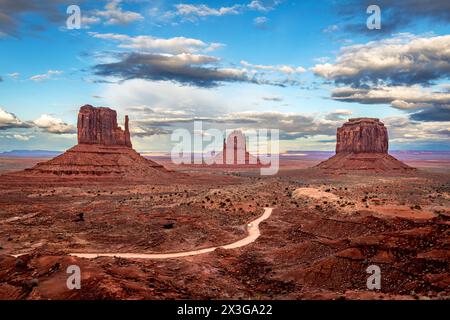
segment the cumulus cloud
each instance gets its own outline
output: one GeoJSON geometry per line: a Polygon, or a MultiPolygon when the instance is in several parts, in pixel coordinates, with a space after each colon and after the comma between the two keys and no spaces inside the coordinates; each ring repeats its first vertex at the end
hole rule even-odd
{"type": "Polygon", "coordinates": [[[238,128],[247,130],[256,129],[276,129],[280,130],[280,138],[283,140],[292,140],[300,138],[309,138],[320,135],[333,137],[336,132],[336,128],[344,119],[331,120],[319,117],[313,115],[297,113],[267,112],[244,111],[242,112],[233,112],[214,117],[200,116],[184,116],[162,117],[149,115],[133,122],[139,129],[139,136],[158,134],[162,134],[163,131],[170,133],[175,128],[185,127],[187,128],[191,127],[194,121],[202,121],[204,129],[213,127],[220,130],[233,129],[238,128]]]}
{"type": "Polygon", "coordinates": [[[36,82],[52,79],[52,77],[57,75],[61,75],[63,72],[59,70],[48,70],[45,74],[41,74],[35,75],[28,79],[36,82]]]}
{"type": "Polygon", "coordinates": [[[378,84],[403,85],[421,84],[428,85],[433,81],[443,78],[450,78],[450,72],[450,35],[430,37],[419,37],[408,34],[403,34],[392,38],[370,42],[366,44],[349,46],[342,48],[337,57],[335,63],[316,64],[312,69],[315,74],[338,84],[350,85],[356,87],[378,84]]]}
{"type": "MultiPolygon", "coordinates": [[[[422,110],[418,112],[411,115],[411,119],[419,121],[439,121],[437,122],[444,121],[449,121],[450,123],[450,104],[448,105],[441,105],[435,106],[431,108],[422,110]]],[[[450,125],[446,125],[449,127],[450,129],[450,125]]]]}
{"type": "Polygon", "coordinates": [[[290,140],[300,138],[310,137],[318,135],[335,135],[337,126],[340,121],[332,121],[312,115],[299,113],[265,112],[244,111],[246,112],[239,112],[231,113],[225,116],[210,120],[213,122],[225,123],[228,125],[237,125],[245,128],[252,129],[264,128],[267,129],[279,129],[281,133],[281,140],[290,140]]]}
{"type": "Polygon", "coordinates": [[[351,116],[353,112],[350,110],[342,109],[338,109],[333,112],[331,112],[325,115],[324,119],[332,121],[340,121],[344,120],[350,116],[351,116]]]}
{"type": "MultiPolygon", "coordinates": [[[[0,130],[6,130],[28,128],[39,128],[48,133],[60,134],[71,133],[76,133],[76,128],[72,125],[66,123],[59,119],[47,114],[43,114],[37,119],[33,121],[24,121],[20,120],[17,116],[12,113],[8,112],[0,107],[0,130]]],[[[16,137],[14,134],[9,134],[10,138],[24,141],[29,140],[32,136],[28,134],[18,133],[16,137]]]]}
{"type": "MultiPolygon", "coordinates": [[[[200,87],[181,86],[175,83],[168,81],[147,81],[140,79],[135,79],[118,84],[104,84],[101,94],[105,99],[106,105],[112,105],[121,110],[126,110],[126,114],[130,114],[130,120],[133,114],[137,114],[136,118],[142,118],[148,116],[154,117],[160,115],[164,117],[176,115],[178,117],[185,115],[193,116],[198,114],[211,116],[221,114],[227,107],[228,103],[235,104],[233,100],[234,96],[224,93],[225,88],[212,90],[200,87]],[[171,111],[172,115],[166,113],[171,111]],[[149,109],[155,112],[148,112],[149,109]]],[[[246,100],[241,95],[239,101],[246,100]]]]}
{"type": "Polygon", "coordinates": [[[31,127],[31,125],[27,123],[22,121],[18,118],[12,113],[10,113],[0,107],[0,130],[4,130],[18,128],[27,128],[31,127]]]}
{"type": "Polygon", "coordinates": [[[365,89],[361,88],[343,87],[336,88],[332,90],[332,98],[336,100],[347,102],[356,102],[364,104],[384,104],[388,103],[395,108],[405,110],[413,110],[430,107],[436,104],[450,104],[450,93],[446,92],[437,92],[429,88],[424,88],[418,85],[411,86],[381,86],[365,89]]]}
{"type": "Polygon", "coordinates": [[[391,107],[409,112],[416,112],[411,114],[411,119],[423,121],[450,121],[450,92],[441,92],[428,88],[423,88],[417,84],[413,86],[391,86],[377,87],[366,89],[347,87],[342,87],[332,90],[332,99],[347,102],[355,102],[365,104],[390,104],[391,107]]]}
{"type": "Polygon", "coordinates": [[[441,84],[436,86],[436,82],[450,78],[450,35],[430,37],[419,37],[409,34],[402,34],[392,38],[342,48],[338,54],[335,62],[318,64],[312,68],[315,74],[320,76],[329,81],[333,81],[337,87],[331,91],[331,98],[338,101],[368,104],[387,104],[396,109],[403,110],[410,114],[411,119],[419,121],[449,121],[450,92],[441,84]]]}
{"type": "Polygon", "coordinates": [[[445,121],[435,122],[422,122],[412,120],[407,116],[392,116],[381,119],[387,127],[389,132],[390,143],[406,143],[411,142],[417,144],[435,142],[448,143],[449,134],[449,123],[445,121]]]}
{"type": "Polygon", "coordinates": [[[181,37],[176,37],[165,39],[142,35],[134,37],[122,34],[107,33],[103,34],[91,32],[90,35],[96,38],[116,41],[120,42],[119,47],[121,48],[130,49],[148,52],[165,53],[175,54],[186,53],[209,52],[218,49],[224,45],[217,43],[209,43],[209,44],[197,39],[181,37]]]}
{"type": "Polygon", "coordinates": [[[64,122],[60,119],[54,117],[48,114],[43,114],[37,119],[33,121],[33,124],[42,129],[46,132],[50,133],[59,134],[69,134],[76,133],[76,128],[72,125],[68,124],[64,122]]]}
{"type": "Polygon", "coordinates": [[[287,78],[280,81],[273,81],[257,77],[257,75],[250,73],[245,69],[231,68],[221,67],[216,64],[221,60],[217,58],[205,55],[183,54],[172,55],[166,54],[134,53],[123,53],[119,55],[120,60],[116,62],[94,65],[94,73],[99,76],[119,78],[122,81],[133,79],[139,79],[159,81],[173,81],[185,85],[201,87],[214,87],[227,82],[244,82],[256,84],[265,84],[278,86],[282,87],[296,83],[287,78]]]}

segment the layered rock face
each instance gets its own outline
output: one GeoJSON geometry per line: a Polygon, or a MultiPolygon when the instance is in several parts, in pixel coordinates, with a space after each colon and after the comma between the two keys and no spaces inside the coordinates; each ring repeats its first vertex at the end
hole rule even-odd
{"type": "Polygon", "coordinates": [[[337,135],[336,153],[346,152],[363,153],[365,152],[370,153],[388,153],[388,134],[387,129],[379,119],[365,118],[358,118],[356,119],[351,119],[340,128],[338,128],[337,135]]]}
{"type": "Polygon", "coordinates": [[[388,154],[388,133],[387,129],[379,119],[371,118],[357,118],[350,120],[337,130],[337,134],[336,155],[318,165],[318,168],[331,171],[338,171],[342,170],[347,171],[357,170],[378,171],[408,171],[414,169],[388,154]]]}
{"type": "Polygon", "coordinates": [[[115,176],[141,178],[157,178],[166,179],[170,178],[169,173],[164,167],[153,161],[143,157],[132,148],[129,129],[128,116],[125,117],[125,130],[121,129],[117,123],[117,112],[108,108],[96,108],[89,105],[81,106],[78,116],[78,144],[68,150],[63,154],[51,160],[41,163],[30,169],[26,170],[26,174],[36,175],[81,177],[98,176],[115,176]]]}
{"type": "Polygon", "coordinates": [[[90,105],[81,106],[78,116],[78,122],[77,126],[78,132],[78,144],[98,144],[108,146],[121,146],[132,147],[128,123],[128,116],[125,117],[125,130],[123,130],[118,126],[117,119],[117,115],[116,111],[109,108],[95,108],[90,105]]]}

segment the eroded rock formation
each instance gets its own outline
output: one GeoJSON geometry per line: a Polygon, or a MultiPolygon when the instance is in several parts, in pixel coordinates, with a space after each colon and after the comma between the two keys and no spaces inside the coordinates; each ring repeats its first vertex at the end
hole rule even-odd
{"type": "Polygon", "coordinates": [[[388,134],[387,129],[379,119],[367,118],[357,118],[355,119],[351,119],[337,130],[337,136],[336,153],[347,152],[362,153],[366,152],[369,153],[388,153],[388,134]]]}
{"type": "Polygon", "coordinates": [[[109,108],[96,108],[89,105],[81,106],[78,116],[78,144],[68,150],[63,154],[51,160],[41,163],[30,169],[26,170],[26,174],[37,175],[78,176],[115,176],[145,178],[151,177],[158,178],[168,179],[168,172],[164,167],[153,161],[143,157],[133,149],[130,136],[128,116],[125,117],[125,130],[119,127],[117,121],[117,112],[109,108]]]}
{"type": "Polygon", "coordinates": [[[408,171],[414,169],[388,154],[388,133],[387,129],[379,119],[371,118],[358,118],[350,120],[337,130],[337,134],[336,155],[318,165],[318,168],[332,171],[349,170],[389,171],[408,171]]]}
{"type": "Polygon", "coordinates": [[[248,152],[247,147],[247,140],[245,135],[240,130],[235,130],[225,139],[224,139],[222,152],[216,156],[216,164],[231,165],[235,166],[240,165],[259,165],[260,163],[259,159],[248,152]]]}
{"type": "Polygon", "coordinates": [[[125,117],[125,130],[119,127],[117,121],[117,115],[116,111],[109,108],[100,107],[96,108],[90,105],[81,106],[78,116],[78,122],[77,126],[78,130],[78,144],[97,144],[109,146],[121,146],[132,147],[129,129],[128,116],[125,117]]]}

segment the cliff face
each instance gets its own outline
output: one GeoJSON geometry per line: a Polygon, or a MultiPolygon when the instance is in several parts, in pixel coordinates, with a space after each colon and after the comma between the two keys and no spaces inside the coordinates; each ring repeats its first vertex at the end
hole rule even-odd
{"type": "Polygon", "coordinates": [[[128,123],[128,116],[125,117],[125,131],[118,126],[117,119],[117,112],[108,108],[95,108],[89,105],[86,105],[81,107],[78,116],[78,122],[77,126],[78,130],[78,144],[98,144],[108,146],[125,146],[130,148],[132,147],[128,123]]]}
{"type": "Polygon", "coordinates": [[[386,128],[383,123],[378,120],[380,119],[364,118],[358,118],[356,119],[351,119],[340,128],[338,128],[337,135],[336,153],[380,153],[387,154],[388,150],[388,133],[386,128]]]}

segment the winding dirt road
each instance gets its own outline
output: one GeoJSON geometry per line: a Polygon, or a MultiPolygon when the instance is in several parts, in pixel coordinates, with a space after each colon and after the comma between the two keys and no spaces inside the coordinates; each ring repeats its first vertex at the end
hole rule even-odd
{"type": "Polygon", "coordinates": [[[226,249],[226,250],[238,248],[251,244],[258,239],[260,235],[259,224],[267,219],[271,216],[273,209],[271,208],[265,208],[265,211],[263,215],[247,225],[247,230],[248,234],[245,238],[230,244],[222,246],[206,248],[197,250],[174,253],[149,254],[129,253],[71,253],[68,255],[84,258],[93,259],[99,257],[115,257],[133,259],[165,259],[185,257],[198,255],[208,253],[220,248],[226,249]]]}

